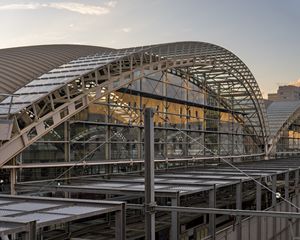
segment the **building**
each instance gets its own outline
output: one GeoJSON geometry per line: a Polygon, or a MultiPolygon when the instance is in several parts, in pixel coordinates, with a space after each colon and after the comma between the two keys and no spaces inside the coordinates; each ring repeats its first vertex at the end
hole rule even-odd
{"type": "Polygon", "coordinates": [[[273,101],[299,101],[300,99],[300,87],[291,85],[286,85],[284,86],[279,86],[277,93],[272,93],[268,94],[268,100],[273,101]]]}
{"type": "MultiPolygon", "coordinates": [[[[266,109],[258,84],[248,68],[237,56],[222,47],[202,42],[179,42],[123,49],[113,49],[89,46],[65,45],[33,46],[0,50],[0,90],[3,94],[0,104],[0,138],[0,175],[2,179],[2,192],[35,194],[84,198],[119,200],[137,204],[143,203],[144,185],[140,175],[114,178],[114,174],[136,173],[142,174],[144,167],[144,112],[146,108],[154,108],[154,130],[155,168],[162,171],[157,183],[157,201],[159,205],[186,206],[204,206],[231,208],[236,200],[229,198],[235,195],[233,188],[240,189],[238,183],[245,180],[243,187],[246,197],[236,197],[248,208],[265,209],[276,206],[276,199],[265,191],[252,192],[255,186],[253,180],[262,175],[266,185],[271,184],[269,180],[274,175],[281,177],[286,171],[297,172],[298,168],[280,168],[277,161],[256,162],[276,156],[278,149],[284,156],[288,151],[296,154],[297,150],[279,147],[287,131],[294,131],[289,141],[298,140],[298,104],[280,115],[272,104],[266,109]],[[226,167],[221,163],[236,163],[245,171],[252,168],[247,176],[226,167]],[[178,172],[172,172],[172,177],[163,171],[178,168],[178,172]],[[186,172],[189,167],[194,167],[196,172],[186,172]],[[270,171],[270,166],[277,167],[278,171],[270,171]],[[262,202],[262,196],[270,201],[262,202]]],[[[188,214],[173,214],[156,215],[163,224],[156,228],[157,239],[174,239],[199,236],[203,239],[220,231],[234,221],[228,214],[217,218],[218,230],[214,221],[215,215],[201,214],[195,217],[188,214]]],[[[138,210],[130,210],[129,224],[133,224],[127,232],[134,239],[143,238],[145,233],[134,229],[144,229],[139,218],[143,213],[138,210]]],[[[279,182],[274,189],[288,189],[298,185],[279,182]]],[[[87,233],[74,231],[74,236],[87,237],[87,233]]],[[[107,215],[101,227],[114,219],[107,215]]],[[[285,164],[294,166],[298,164],[291,161],[285,164]]],[[[53,238],[56,229],[50,229],[53,238]]],[[[283,196],[290,197],[289,192],[285,192],[283,196]]]]}

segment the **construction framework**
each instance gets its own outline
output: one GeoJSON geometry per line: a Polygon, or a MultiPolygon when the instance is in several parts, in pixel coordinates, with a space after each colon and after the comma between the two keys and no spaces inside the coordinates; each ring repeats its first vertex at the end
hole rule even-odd
{"type": "MultiPolygon", "coordinates": [[[[169,230],[170,239],[179,239],[190,236],[201,236],[206,239],[225,239],[231,237],[238,239],[266,239],[276,236],[286,237],[299,236],[300,232],[299,215],[294,207],[282,201],[281,196],[297,206],[299,205],[299,173],[300,165],[297,159],[278,159],[252,163],[236,164],[242,172],[238,172],[226,165],[212,168],[195,167],[156,173],[154,186],[157,205],[153,207],[157,213],[164,212],[172,212],[169,216],[158,215],[155,221],[167,223],[163,229],[156,226],[157,231],[169,230]],[[238,216],[230,229],[224,229],[222,222],[228,221],[234,215],[238,216]],[[252,225],[250,232],[243,230],[248,228],[248,224],[252,225]],[[274,193],[267,191],[263,186],[269,187],[274,193]],[[199,222],[190,229],[191,222],[199,222]],[[221,214],[230,216],[224,219],[221,214]],[[240,216],[253,216],[249,219],[240,216]],[[234,210],[244,209],[239,212],[234,210]],[[279,198],[275,194],[281,194],[279,198]],[[272,210],[268,214],[267,210],[272,210]],[[222,226],[217,229],[217,225],[222,226]]],[[[110,200],[120,200],[128,202],[128,208],[143,210],[145,206],[137,202],[145,196],[144,176],[125,175],[123,176],[113,176],[109,179],[97,178],[76,178],[65,184],[62,180],[54,182],[37,182],[19,183],[16,188],[20,193],[29,191],[36,192],[45,191],[58,192],[69,192],[74,197],[80,197],[83,193],[90,194],[94,198],[101,195],[110,196],[110,200]]],[[[136,229],[138,235],[138,227],[140,223],[139,214],[135,213],[139,222],[128,225],[128,229],[136,229]]],[[[140,236],[126,232],[132,236],[140,236]]]]}

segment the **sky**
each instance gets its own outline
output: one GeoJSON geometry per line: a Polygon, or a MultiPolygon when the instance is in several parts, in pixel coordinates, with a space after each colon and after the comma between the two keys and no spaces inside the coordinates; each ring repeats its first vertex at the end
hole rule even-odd
{"type": "Polygon", "coordinates": [[[255,77],[264,96],[271,92],[275,92],[279,85],[289,84],[300,80],[300,0],[294,0],[193,0],[56,0],[0,0],[0,48],[14,47],[32,45],[69,43],[70,44],[83,44],[119,48],[179,41],[201,41],[213,43],[222,46],[236,54],[249,68],[255,77]]]}

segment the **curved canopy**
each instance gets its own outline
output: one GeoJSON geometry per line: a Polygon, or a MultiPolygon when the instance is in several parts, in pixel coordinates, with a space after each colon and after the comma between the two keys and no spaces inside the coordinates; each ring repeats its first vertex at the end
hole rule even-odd
{"type": "Polygon", "coordinates": [[[34,46],[0,49],[0,93],[4,93],[11,94],[34,79],[51,70],[57,68],[61,65],[75,59],[92,54],[99,53],[112,49],[100,47],[79,45],[43,45],[39,46],[34,46]]]}
{"type": "MultiPolygon", "coordinates": [[[[266,113],[262,96],[256,81],[248,68],[239,58],[229,51],[221,47],[212,44],[200,42],[180,42],[116,50],[90,47],[84,57],[82,52],[78,53],[80,57],[55,67],[48,65],[49,71],[45,71],[37,77],[33,77],[31,81],[27,80],[21,81],[14,87],[19,89],[13,93],[17,94],[13,99],[9,118],[15,119],[13,137],[0,147],[0,153],[3,158],[0,161],[0,166],[16,155],[39,138],[96,100],[134,81],[156,72],[168,70],[192,82],[209,93],[212,97],[216,98],[225,107],[232,111],[239,112],[243,115],[242,123],[256,139],[259,145],[263,147],[267,140],[268,132],[268,127],[266,119],[266,113]]],[[[7,115],[11,100],[9,96],[0,103],[0,114],[7,115]]]]}
{"type": "Polygon", "coordinates": [[[269,145],[268,154],[272,152],[275,148],[277,143],[281,136],[284,131],[288,129],[291,124],[300,116],[300,101],[275,101],[268,106],[267,111],[267,115],[269,123],[270,130],[269,145]]]}

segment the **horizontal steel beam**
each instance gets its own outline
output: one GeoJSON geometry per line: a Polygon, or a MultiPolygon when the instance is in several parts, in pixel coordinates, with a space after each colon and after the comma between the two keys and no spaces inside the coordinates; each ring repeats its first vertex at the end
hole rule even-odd
{"type": "MultiPolygon", "coordinates": [[[[185,207],[163,206],[154,206],[155,210],[157,211],[176,212],[188,213],[209,214],[220,214],[224,215],[241,216],[250,216],[267,217],[271,217],[286,218],[291,219],[293,218],[300,219],[300,213],[293,212],[289,212],[267,211],[263,211],[245,210],[229,209],[207,208],[185,207]]],[[[127,204],[127,208],[130,209],[143,209],[145,205],[133,204],[127,204]]]]}
{"type": "MultiPolygon", "coordinates": [[[[9,165],[5,165],[0,168],[5,169],[14,169],[35,168],[49,168],[49,167],[53,168],[58,167],[56,168],[65,167],[70,167],[76,165],[76,167],[81,166],[95,166],[117,164],[139,164],[144,162],[144,160],[139,159],[137,160],[127,160],[103,161],[81,162],[71,162],[67,163],[61,162],[37,163],[33,164],[29,164],[9,165]]],[[[187,161],[194,162],[204,160],[221,159],[219,158],[226,159],[242,158],[249,157],[256,157],[263,156],[266,154],[263,153],[259,154],[248,154],[244,155],[222,156],[213,156],[189,158],[175,159],[158,159],[154,161],[158,163],[179,162],[183,162],[187,161]]]]}

